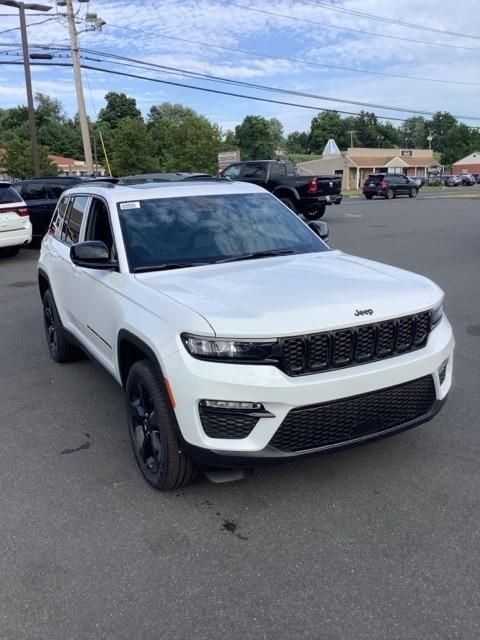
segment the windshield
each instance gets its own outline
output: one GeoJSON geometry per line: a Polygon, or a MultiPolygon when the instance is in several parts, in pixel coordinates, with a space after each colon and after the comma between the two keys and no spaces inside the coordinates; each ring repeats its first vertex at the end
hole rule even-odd
{"type": "Polygon", "coordinates": [[[182,266],[211,263],[248,254],[276,252],[301,253],[327,251],[328,247],[289,210],[274,197],[266,194],[242,194],[197,196],[155,199],[119,203],[118,209],[130,270],[139,270],[143,267],[171,264],[182,266]]]}

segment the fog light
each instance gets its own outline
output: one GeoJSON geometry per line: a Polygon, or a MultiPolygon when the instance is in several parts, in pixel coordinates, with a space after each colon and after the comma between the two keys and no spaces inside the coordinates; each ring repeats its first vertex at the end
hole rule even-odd
{"type": "Polygon", "coordinates": [[[441,386],[445,380],[446,376],[447,368],[449,360],[448,359],[444,360],[438,370],[438,374],[440,383],[441,386]]]}
{"type": "Polygon", "coordinates": [[[263,406],[261,403],[253,402],[225,401],[223,400],[202,400],[200,403],[201,406],[210,408],[214,409],[237,410],[249,411],[262,410],[263,406]]]}

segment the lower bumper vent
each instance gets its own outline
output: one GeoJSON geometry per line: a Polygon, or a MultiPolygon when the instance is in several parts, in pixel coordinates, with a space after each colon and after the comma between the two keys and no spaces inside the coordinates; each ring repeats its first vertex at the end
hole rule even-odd
{"type": "Polygon", "coordinates": [[[336,401],[294,409],[289,412],[270,442],[271,446],[281,451],[290,452],[304,451],[350,441],[365,436],[391,429],[428,415],[432,410],[436,397],[433,377],[429,375],[400,385],[365,394],[336,401]]]}

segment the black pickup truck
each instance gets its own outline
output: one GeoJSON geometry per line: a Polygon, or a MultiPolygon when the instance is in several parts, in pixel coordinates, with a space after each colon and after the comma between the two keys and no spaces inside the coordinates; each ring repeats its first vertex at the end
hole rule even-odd
{"type": "Polygon", "coordinates": [[[319,176],[304,176],[296,173],[293,163],[273,160],[237,162],[230,165],[220,172],[220,176],[253,183],[263,187],[272,193],[296,213],[301,214],[308,220],[320,219],[325,213],[326,205],[335,204],[340,204],[342,200],[341,189],[342,176],[323,175],[319,176]]]}

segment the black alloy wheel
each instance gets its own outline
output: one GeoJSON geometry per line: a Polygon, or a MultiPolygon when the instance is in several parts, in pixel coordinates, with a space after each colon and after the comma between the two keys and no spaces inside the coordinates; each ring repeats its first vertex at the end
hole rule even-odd
{"type": "Polygon", "coordinates": [[[149,484],[158,490],[170,490],[186,486],[196,478],[197,469],[192,459],[183,451],[179,438],[179,428],[171,401],[162,375],[150,360],[144,359],[134,363],[128,374],[125,387],[128,429],[134,456],[142,474],[149,484]]]}
{"type": "Polygon", "coordinates": [[[160,436],[158,417],[151,395],[141,379],[136,378],[131,385],[128,398],[130,413],[130,417],[129,424],[131,432],[132,443],[135,449],[135,453],[137,460],[143,471],[147,474],[157,475],[161,464],[161,450],[162,448],[160,436]]]}
{"type": "Polygon", "coordinates": [[[55,319],[51,296],[44,296],[43,305],[43,311],[45,330],[48,348],[51,354],[54,359],[58,350],[57,335],[55,323],[55,319]]]}

